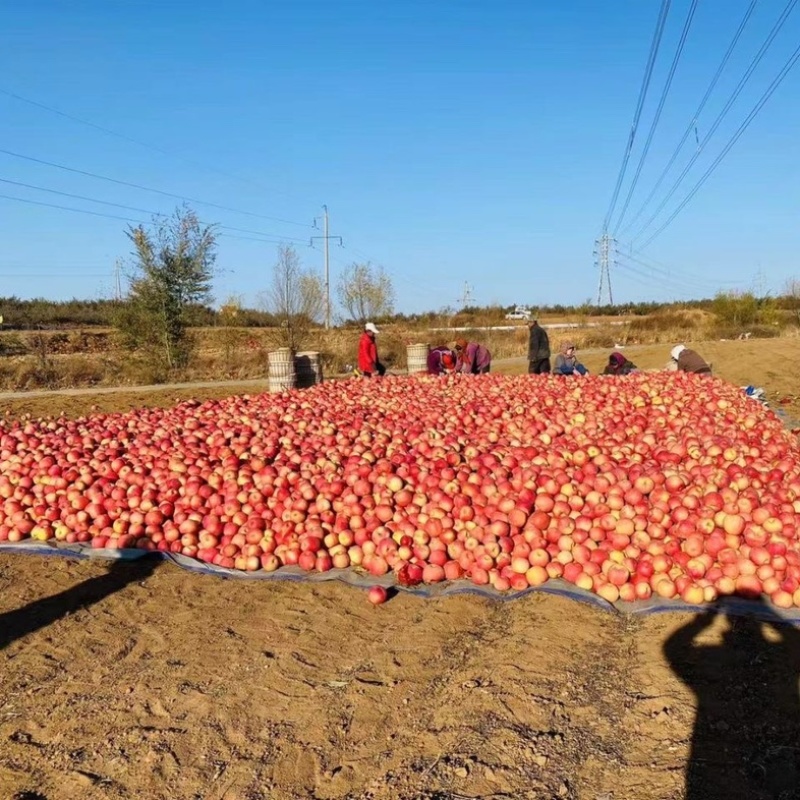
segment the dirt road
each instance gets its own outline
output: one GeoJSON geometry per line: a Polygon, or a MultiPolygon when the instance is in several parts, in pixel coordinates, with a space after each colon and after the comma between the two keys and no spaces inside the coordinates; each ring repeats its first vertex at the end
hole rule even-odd
{"type": "MultiPolygon", "coordinates": [[[[641,619],[621,617],[557,597],[541,595],[510,602],[489,601],[467,596],[425,601],[401,594],[383,607],[371,608],[362,592],[333,582],[320,585],[229,581],[185,572],[172,565],[116,565],[49,557],[0,556],[0,794],[1,798],[189,800],[281,800],[293,798],[489,798],[609,800],[681,799],[696,710],[695,696],[676,676],[662,651],[667,638],[693,618],[674,613],[641,619]]],[[[744,703],[717,719],[720,740],[755,737],[744,703]]],[[[737,697],[745,694],[749,663],[738,663],[734,652],[724,682],[737,697]]],[[[700,635],[705,644],[719,643],[727,624],[720,620],[700,635]]],[[[709,785],[703,797],[734,799],[709,785]]],[[[764,662],[764,653],[751,647],[746,660],[764,662]]],[[[734,775],[751,765],[726,764],[734,775]]]]}

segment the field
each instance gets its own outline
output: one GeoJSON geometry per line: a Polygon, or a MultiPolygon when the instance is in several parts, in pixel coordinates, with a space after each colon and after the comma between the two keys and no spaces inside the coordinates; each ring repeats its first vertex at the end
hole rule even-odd
{"type": "MultiPolygon", "coordinates": [[[[499,798],[593,800],[797,797],[800,720],[797,691],[800,644],[791,628],[675,613],[640,618],[615,615],[554,596],[534,595],[507,603],[469,596],[424,601],[401,593],[384,606],[371,608],[362,592],[336,583],[308,584],[227,581],[191,574],[167,564],[108,567],[105,563],[4,555],[0,557],[0,797],[18,800],[105,799],[255,800],[261,798],[453,798],[499,798]],[[767,774],[782,775],[783,785],[764,784],[767,774]],[[750,779],[761,789],[743,791],[750,779]]],[[[764,386],[772,404],[788,397],[784,408],[798,417],[796,365],[800,342],[785,339],[697,343],[717,374],[734,384],[764,386]]],[[[237,389],[230,387],[28,397],[5,401],[6,415],[122,410],[146,404],[169,405],[181,396],[223,396],[237,389]]],[[[636,346],[624,351],[642,368],[662,367],[668,347],[636,346]]],[[[580,352],[590,370],[598,372],[609,350],[580,352]]],[[[521,372],[523,364],[511,361],[500,369],[521,372]]]]}

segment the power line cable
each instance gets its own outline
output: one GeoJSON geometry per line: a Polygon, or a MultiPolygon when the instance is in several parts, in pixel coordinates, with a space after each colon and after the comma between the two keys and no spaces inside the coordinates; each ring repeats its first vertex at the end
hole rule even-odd
{"type": "MultiPolygon", "coordinates": [[[[0,182],[7,184],[80,200],[150,215],[156,217],[168,218],[168,214],[98,199],[86,196],[25,183],[4,178],[0,178],[0,182]]],[[[215,224],[218,228],[242,233],[275,238],[288,241],[304,242],[307,240],[294,237],[284,237],[276,233],[259,231],[239,228],[222,224],[215,224]]]]}
{"type": "MultiPolygon", "coordinates": [[[[97,217],[122,221],[135,224],[147,224],[140,219],[115,215],[94,211],[29,199],[0,194],[0,199],[55,209],[85,214],[97,217]]],[[[280,244],[285,240],[281,239],[271,240],[267,239],[242,236],[222,232],[219,235],[229,239],[260,242],[267,244],[280,244]]]]}
{"type": "Polygon", "coordinates": [[[626,281],[631,281],[640,285],[647,289],[650,300],[654,294],[654,289],[664,290],[670,293],[674,296],[679,296],[687,299],[692,298],[692,291],[700,292],[704,290],[694,289],[690,291],[687,287],[677,284],[671,284],[663,282],[654,282],[653,276],[646,273],[628,264],[623,260],[619,260],[615,262],[615,267],[624,271],[626,281]]]}
{"type": "MultiPolygon", "coordinates": [[[[31,278],[37,279],[50,278],[108,278],[110,273],[75,274],[62,272],[58,273],[39,274],[27,273],[23,273],[19,274],[2,272],[2,278],[31,278]]],[[[0,271],[3,269],[0,266],[0,271]]]]}
{"type": "MultiPolygon", "coordinates": [[[[105,134],[139,146],[182,161],[187,164],[255,187],[270,192],[275,192],[275,188],[268,188],[252,180],[237,174],[227,172],[216,167],[189,159],[175,152],[167,150],[158,146],[135,138],[120,132],[55,108],[38,101],[28,98],[4,88],[0,87],[0,93],[15,100],[46,111],[71,121],[94,129],[105,134]]],[[[284,191],[278,193],[288,196],[284,191]]]]}
{"type": "Polygon", "coordinates": [[[656,110],[655,114],[632,181],[615,229],[620,226],[629,206],[654,137],[668,95],[679,63],[698,4],[698,0],[692,0],[687,15],[675,53],[656,110]]]}
{"type": "MultiPolygon", "coordinates": [[[[637,270],[637,274],[647,277],[653,284],[674,289],[680,287],[683,291],[698,292],[710,292],[712,287],[693,282],[674,276],[669,276],[655,273],[647,266],[643,265],[649,271],[645,272],[631,264],[627,264],[627,267],[632,270],[637,270]]],[[[626,255],[619,256],[627,261],[633,261],[641,265],[641,263],[626,255]]],[[[618,262],[618,266],[623,262],[618,262]]]]}
{"type": "Polygon", "coordinates": [[[785,64],[781,71],[742,123],[729,140],[721,152],[689,193],[673,212],[663,225],[644,242],[640,249],[645,248],[667,228],[693,198],[745,131],[800,58],[800,45],[785,64]]]}
{"type": "Polygon", "coordinates": [[[603,232],[607,231],[610,220],[616,205],[632,150],[642,111],[652,75],[655,62],[660,45],[670,6],[672,0],[662,0],[661,6],[655,29],[635,110],[631,129],[613,194],[603,224],[603,232]]]}
{"type": "Polygon", "coordinates": [[[688,173],[699,157],[742,91],[796,5],[799,0],[789,0],[778,20],[773,27],[720,112],[690,160],[678,177],[665,197],[644,225],[639,228],[632,241],[637,241],[652,224],[674,195],[688,173]]]}
{"type": "Polygon", "coordinates": [[[720,280],[716,279],[707,281],[683,270],[665,265],[647,257],[637,251],[618,249],[618,254],[623,255],[627,258],[657,273],[670,277],[674,277],[691,282],[697,285],[701,285],[707,283],[714,286],[721,284],[742,285],[748,281],[740,281],[720,280]],[[632,255],[635,251],[636,255],[632,255]]]}
{"type": "MultiPolygon", "coordinates": [[[[647,278],[644,273],[638,273],[641,277],[636,277],[636,273],[629,275],[625,275],[626,279],[638,284],[652,291],[653,285],[652,279],[647,278]]],[[[627,271],[628,269],[627,265],[622,262],[619,262],[614,265],[627,271]]]]}
{"type": "MultiPolygon", "coordinates": [[[[643,271],[626,263],[625,260],[618,260],[615,266],[644,280],[639,281],[652,291],[654,288],[665,289],[670,291],[679,296],[687,298],[693,298],[693,292],[704,292],[709,290],[704,289],[689,287],[676,282],[669,282],[661,280],[654,284],[652,273],[649,275],[643,271]]],[[[630,280],[636,280],[632,276],[630,280]]]]}
{"type": "Polygon", "coordinates": [[[740,23],[704,95],[689,122],[684,133],[667,164],[647,198],[634,216],[624,227],[620,232],[620,236],[635,224],[660,188],[666,176],[669,172],[692,131],[696,131],[697,122],[722,75],[757,4],[757,0],[751,0],[743,18],[740,23]]]}
{"type": "Polygon", "coordinates": [[[12,157],[73,173],[127,187],[156,194],[163,196],[234,213],[268,220],[279,223],[307,228],[314,227],[307,224],[238,209],[165,191],[75,168],[49,161],[21,154],[0,148],[0,153],[12,157]]]}

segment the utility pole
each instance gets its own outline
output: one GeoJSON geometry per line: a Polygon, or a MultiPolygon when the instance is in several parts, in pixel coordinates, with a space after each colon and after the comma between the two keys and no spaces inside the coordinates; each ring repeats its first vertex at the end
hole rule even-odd
{"type": "Polygon", "coordinates": [[[613,299],[611,283],[610,264],[613,263],[613,250],[616,244],[616,240],[612,238],[605,232],[595,241],[596,249],[593,253],[597,256],[595,263],[599,268],[599,280],[597,300],[597,306],[603,305],[604,286],[607,287],[607,305],[613,305],[613,299]]]}
{"type": "Polygon", "coordinates": [[[115,298],[117,302],[120,302],[122,298],[121,283],[121,262],[118,258],[115,264],[115,298]]]}
{"type": "Polygon", "coordinates": [[[324,242],[324,257],[325,303],[326,307],[325,314],[325,328],[330,330],[331,315],[330,292],[329,250],[329,239],[338,239],[340,246],[343,246],[343,241],[341,236],[329,236],[329,218],[327,205],[323,205],[323,236],[311,237],[311,247],[315,239],[322,239],[324,242]]]}

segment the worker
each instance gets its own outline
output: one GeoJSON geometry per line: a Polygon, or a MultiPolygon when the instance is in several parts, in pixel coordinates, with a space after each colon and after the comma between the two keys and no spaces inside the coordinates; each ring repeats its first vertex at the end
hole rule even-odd
{"type": "Polygon", "coordinates": [[[565,375],[572,375],[577,374],[583,376],[589,373],[587,368],[578,361],[576,354],[576,345],[570,341],[565,341],[562,344],[559,352],[555,359],[553,370],[554,374],[565,375]]]}
{"type": "Polygon", "coordinates": [[[547,332],[539,325],[537,320],[533,319],[529,324],[528,371],[529,374],[545,374],[551,372],[549,338],[547,332]]]}
{"type": "Polygon", "coordinates": [[[427,364],[427,368],[428,374],[435,375],[440,375],[454,371],[456,360],[455,354],[447,345],[441,345],[432,349],[428,355],[427,364]]]}
{"type": "Polygon", "coordinates": [[[673,347],[670,354],[671,358],[676,364],[677,370],[683,372],[704,375],[711,375],[711,366],[695,351],[687,348],[682,343],[673,347]]]}
{"type": "Polygon", "coordinates": [[[629,360],[622,354],[615,351],[609,357],[609,361],[602,374],[607,375],[625,375],[639,371],[635,364],[629,360]]]}
{"type": "Polygon", "coordinates": [[[385,374],[385,367],[379,360],[378,355],[377,344],[375,338],[379,332],[376,326],[371,322],[367,322],[360,338],[358,356],[358,371],[365,377],[370,377],[375,374],[382,376],[385,374]]]}
{"type": "Polygon", "coordinates": [[[474,342],[468,342],[463,338],[459,338],[455,343],[456,359],[455,371],[466,374],[482,374],[489,373],[491,362],[491,354],[485,346],[474,342]]]}

